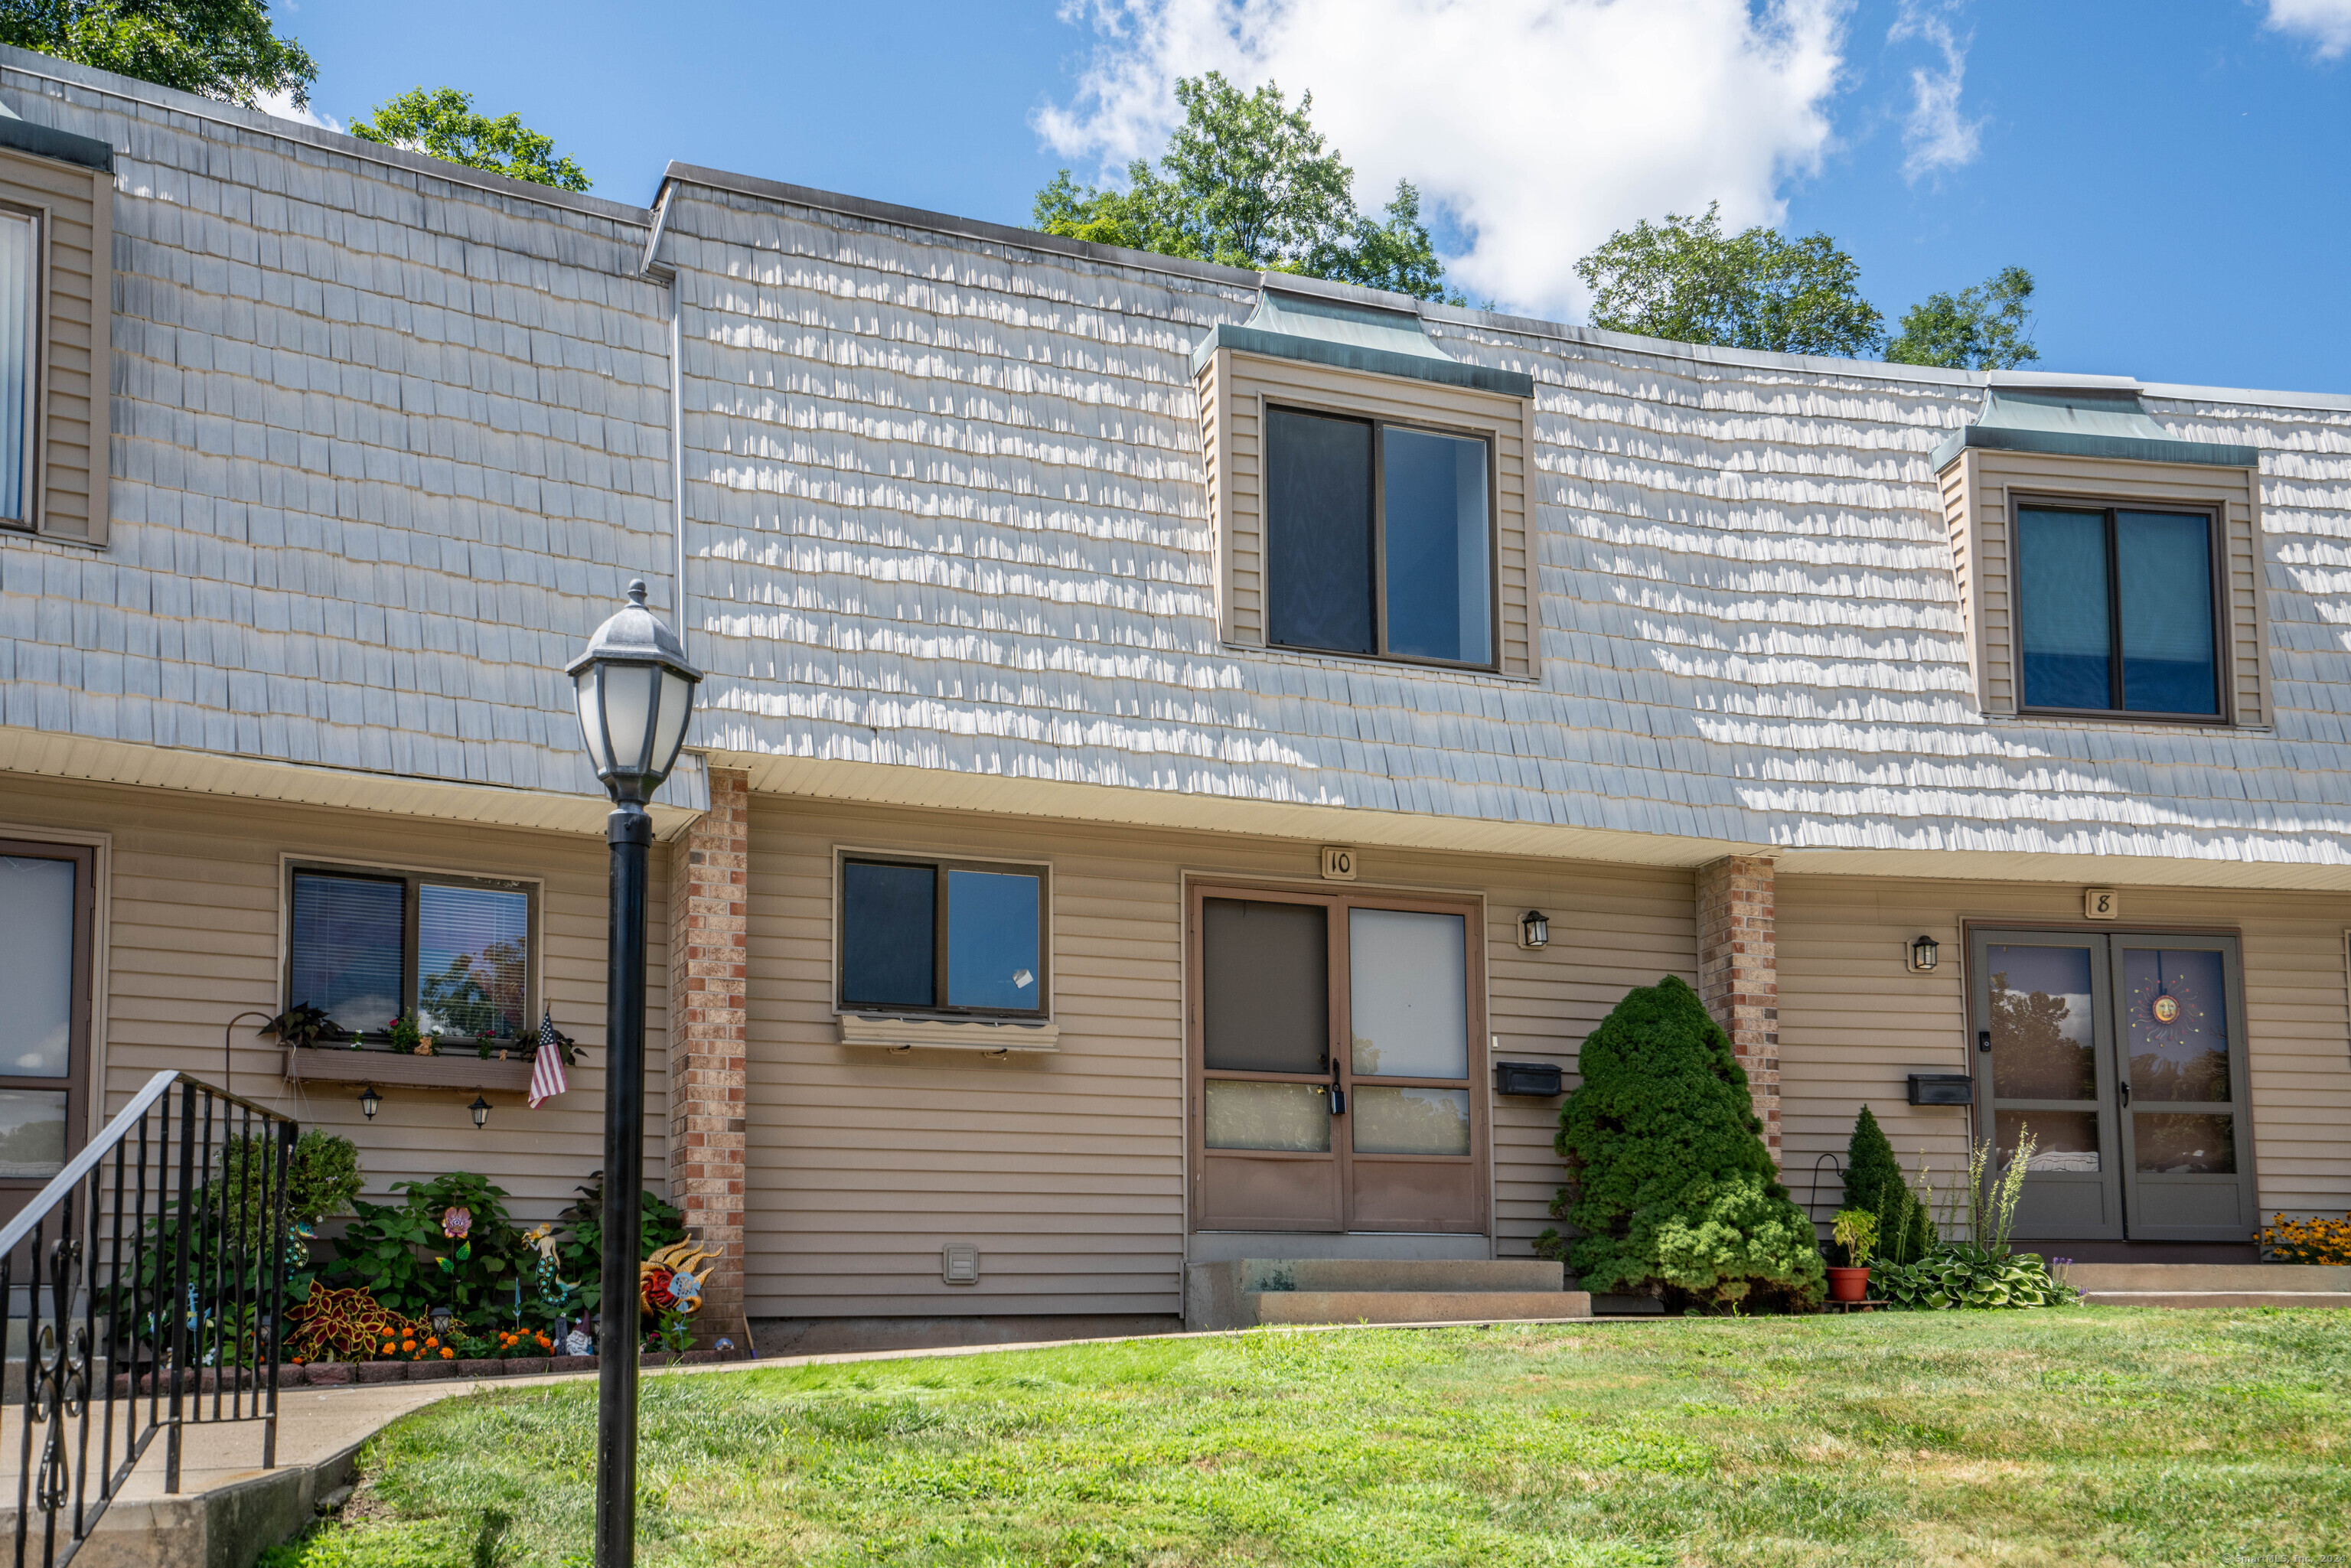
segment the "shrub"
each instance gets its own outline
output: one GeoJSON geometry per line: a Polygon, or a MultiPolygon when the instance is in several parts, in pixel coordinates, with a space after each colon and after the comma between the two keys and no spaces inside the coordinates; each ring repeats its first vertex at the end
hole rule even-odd
{"type": "Polygon", "coordinates": [[[1886,1263],[1910,1262],[1924,1255],[1937,1241],[1936,1228],[1927,1207],[1908,1187],[1893,1150],[1868,1105],[1861,1107],[1849,1142],[1844,1170],[1844,1208],[1866,1210],[1878,1218],[1878,1257],[1886,1263]]]}
{"type": "Polygon", "coordinates": [[[1911,1263],[1879,1267],[1870,1275],[1871,1296],[1904,1310],[1998,1309],[2036,1308],[2071,1304],[2079,1293],[2054,1277],[2038,1254],[2001,1254],[1972,1243],[1938,1243],[1927,1256],[1911,1263]]]}
{"type": "Polygon", "coordinates": [[[2271,1260],[2281,1263],[2351,1266],[2351,1215],[2340,1220],[2314,1217],[2308,1219],[2288,1219],[2283,1213],[2276,1215],[2273,1225],[2260,1231],[2256,1239],[2269,1252],[2271,1260]]]}
{"type": "Polygon", "coordinates": [[[1848,1267],[1868,1268],[1879,1232],[1879,1225],[1876,1214],[1867,1208],[1841,1209],[1835,1216],[1831,1239],[1844,1250],[1848,1267]]]}
{"type": "MultiPolygon", "coordinates": [[[[559,1220],[569,1230],[569,1239],[559,1248],[567,1273],[580,1283],[581,1311],[594,1311],[598,1308],[602,1254],[602,1221],[605,1182],[602,1170],[592,1172],[589,1182],[577,1187],[582,1198],[560,1212],[559,1220]]],[[[682,1211],[650,1191],[641,1193],[639,1262],[685,1236],[682,1211]]]]}
{"type": "Polygon", "coordinates": [[[1538,1244],[1546,1256],[1564,1256],[1584,1290],[1663,1295],[1669,1305],[1813,1304],[1825,1281],[1812,1224],[1780,1184],[1752,1108],[1746,1076],[1732,1056],[1729,1040],[1687,984],[1670,976],[1656,986],[1634,989],[1586,1039],[1580,1058],[1582,1082],[1562,1109],[1555,1146],[1569,1164],[1570,1180],[1552,1207],[1582,1233],[1571,1242],[1548,1230],[1538,1244]]]}
{"type": "Polygon", "coordinates": [[[525,1268],[519,1238],[504,1207],[505,1192],[476,1174],[457,1171],[431,1181],[395,1183],[404,1200],[396,1206],[356,1202],[357,1217],[336,1245],[336,1258],[324,1275],[331,1285],[360,1289],[389,1310],[410,1318],[423,1318],[435,1304],[448,1304],[461,1320],[486,1322],[513,1317],[516,1285],[525,1268]],[[462,1236],[447,1235],[443,1219],[452,1207],[468,1210],[471,1224],[462,1236]]]}

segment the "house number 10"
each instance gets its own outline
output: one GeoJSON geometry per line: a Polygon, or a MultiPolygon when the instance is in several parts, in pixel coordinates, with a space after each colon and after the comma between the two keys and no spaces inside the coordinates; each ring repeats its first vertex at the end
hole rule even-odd
{"type": "Polygon", "coordinates": [[[1322,850],[1321,874],[1323,880],[1353,881],[1356,877],[1354,852],[1351,847],[1325,846],[1322,850]]]}

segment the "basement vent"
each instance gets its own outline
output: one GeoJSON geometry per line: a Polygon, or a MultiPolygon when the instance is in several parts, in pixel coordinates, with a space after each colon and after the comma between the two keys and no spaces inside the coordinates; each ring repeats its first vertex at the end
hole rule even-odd
{"type": "Polygon", "coordinates": [[[945,1283],[950,1285],[976,1285],[979,1280],[979,1255],[977,1247],[969,1244],[946,1244],[942,1250],[942,1277],[945,1283]]]}

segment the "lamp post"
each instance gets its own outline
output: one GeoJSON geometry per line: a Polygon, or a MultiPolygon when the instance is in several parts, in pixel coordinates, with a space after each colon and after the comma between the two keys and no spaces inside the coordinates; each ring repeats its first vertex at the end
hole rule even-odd
{"type": "Polygon", "coordinates": [[[587,748],[614,805],[606,829],[610,852],[603,1246],[597,1346],[601,1354],[595,1557],[596,1568],[631,1568],[633,1559],[639,1331],[638,1263],[643,1136],[646,901],[652,824],[644,806],[676,762],[701,674],[685,658],[680,639],[644,606],[645,584],[632,582],[626,604],[597,631],[585,652],[569,665],[587,748]]]}

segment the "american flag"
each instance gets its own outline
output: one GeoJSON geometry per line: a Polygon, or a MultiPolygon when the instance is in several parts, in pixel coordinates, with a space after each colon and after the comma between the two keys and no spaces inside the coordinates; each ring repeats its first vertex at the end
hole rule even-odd
{"type": "Polygon", "coordinates": [[[568,1084],[562,1051],[549,1009],[543,1013],[528,1094],[528,1105],[535,1110],[545,1101],[565,1092],[568,1084]]]}

